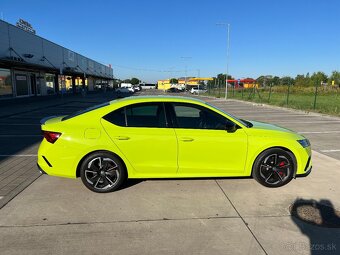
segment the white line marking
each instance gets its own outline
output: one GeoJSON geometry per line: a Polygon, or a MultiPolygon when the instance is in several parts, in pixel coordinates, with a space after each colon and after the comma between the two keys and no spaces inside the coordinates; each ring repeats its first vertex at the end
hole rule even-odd
{"type": "Polygon", "coordinates": [[[3,199],[3,196],[0,196],[0,200],[3,199]]]}
{"type": "Polygon", "coordinates": [[[321,150],[321,152],[340,152],[340,149],[331,149],[329,150],[321,150]]]}
{"type": "Polygon", "coordinates": [[[303,134],[320,134],[335,133],[340,133],[340,131],[306,131],[302,132],[298,132],[298,133],[303,134]]]}
{"type": "Polygon", "coordinates": [[[29,124],[15,123],[0,123],[1,126],[40,126],[40,124],[29,124]]]}
{"type": "Polygon", "coordinates": [[[22,135],[16,134],[18,135],[15,134],[11,135],[13,134],[9,135],[0,135],[0,137],[42,137],[42,135],[22,135]]]}
{"type": "Polygon", "coordinates": [[[0,157],[35,157],[38,155],[36,154],[0,154],[0,157]]]}

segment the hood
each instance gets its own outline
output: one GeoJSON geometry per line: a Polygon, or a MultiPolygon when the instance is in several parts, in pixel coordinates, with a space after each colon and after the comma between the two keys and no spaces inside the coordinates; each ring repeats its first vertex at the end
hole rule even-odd
{"type": "Polygon", "coordinates": [[[283,132],[292,133],[296,134],[297,133],[293,131],[279,126],[267,123],[254,121],[248,121],[251,122],[253,125],[251,129],[266,130],[279,131],[283,132]]]}

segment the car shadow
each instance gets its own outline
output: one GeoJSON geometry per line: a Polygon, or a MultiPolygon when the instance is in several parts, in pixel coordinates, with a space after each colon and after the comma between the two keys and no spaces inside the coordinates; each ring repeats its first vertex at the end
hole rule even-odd
{"type": "Polygon", "coordinates": [[[312,255],[319,254],[340,254],[340,211],[336,211],[331,201],[327,199],[322,199],[318,201],[311,199],[305,199],[297,198],[290,208],[292,220],[304,235],[306,235],[309,239],[309,245],[303,244],[305,243],[294,242],[287,244],[291,254],[305,252],[307,249],[312,255]]]}

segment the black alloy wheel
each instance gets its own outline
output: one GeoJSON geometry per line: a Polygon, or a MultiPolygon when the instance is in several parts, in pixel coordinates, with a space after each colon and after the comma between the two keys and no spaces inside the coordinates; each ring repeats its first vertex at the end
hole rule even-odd
{"type": "Polygon", "coordinates": [[[284,150],[280,148],[273,148],[265,151],[260,154],[257,158],[254,164],[253,169],[253,178],[257,180],[261,184],[267,187],[279,187],[284,185],[291,181],[294,175],[296,164],[294,155],[290,152],[284,150]]]}
{"type": "Polygon", "coordinates": [[[119,188],[126,178],[126,172],[124,166],[119,158],[112,154],[108,152],[96,152],[86,157],[81,165],[80,170],[80,174],[82,181],[86,187],[92,191],[100,193],[104,193],[113,191],[119,188]]]}

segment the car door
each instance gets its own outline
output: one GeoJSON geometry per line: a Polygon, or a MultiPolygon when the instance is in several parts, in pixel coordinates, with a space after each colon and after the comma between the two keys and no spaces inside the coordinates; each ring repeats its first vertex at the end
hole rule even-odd
{"type": "Polygon", "coordinates": [[[178,172],[179,176],[191,177],[208,176],[241,176],[244,170],[247,152],[247,133],[240,127],[232,132],[227,132],[226,127],[231,126],[235,126],[233,122],[225,117],[214,111],[202,106],[188,103],[172,103],[167,105],[173,117],[175,130],[178,141],[178,162],[179,168],[178,172]]]}
{"type": "Polygon", "coordinates": [[[112,140],[118,147],[133,167],[137,177],[173,177],[177,172],[177,140],[173,128],[168,128],[164,104],[162,103],[139,103],[120,108],[105,116],[102,124],[112,140]]]}

